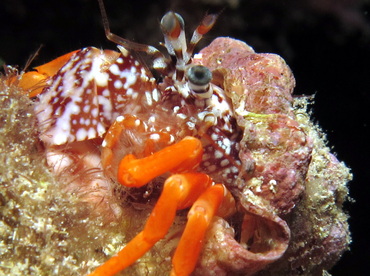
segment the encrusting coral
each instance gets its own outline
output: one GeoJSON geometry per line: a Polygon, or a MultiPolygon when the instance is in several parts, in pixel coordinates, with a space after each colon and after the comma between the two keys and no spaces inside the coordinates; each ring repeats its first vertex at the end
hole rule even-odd
{"type": "MultiPolygon", "coordinates": [[[[238,118],[238,122],[244,129],[240,156],[247,171],[251,171],[250,179],[239,178],[236,190],[241,191],[240,202],[243,208],[260,218],[283,225],[273,216],[277,215],[288,224],[290,234],[289,245],[284,255],[269,245],[257,250],[259,254],[252,262],[259,258],[265,263],[267,258],[279,257],[279,259],[256,275],[320,275],[334,264],[348,247],[350,240],[347,217],[342,208],[348,196],[347,182],[351,180],[350,170],[331,153],[321,129],[311,122],[307,106],[313,102],[309,97],[292,97],[295,81],[289,68],[281,57],[273,54],[256,54],[251,47],[243,42],[227,38],[217,38],[207,47],[201,50],[202,63],[211,69],[219,77],[218,81],[232,100],[238,118]]],[[[225,266],[225,259],[232,258],[235,263],[245,262],[249,257],[242,254],[230,253],[219,265],[225,266]]],[[[213,244],[228,243],[230,233],[223,237],[211,242],[212,234],[205,249],[209,246],[215,252],[213,244]]],[[[267,235],[261,231],[270,242],[283,244],[288,241],[281,236],[267,235]]],[[[243,275],[253,275],[253,267],[243,270],[243,275]]],[[[268,231],[281,231],[275,226],[268,231]]],[[[228,230],[218,231],[228,233],[228,230]]]]}

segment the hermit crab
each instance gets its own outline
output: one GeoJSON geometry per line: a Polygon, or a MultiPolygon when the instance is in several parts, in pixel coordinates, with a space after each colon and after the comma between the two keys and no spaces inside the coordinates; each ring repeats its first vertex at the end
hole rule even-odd
{"type": "MultiPolygon", "coordinates": [[[[205,15],[188,43],[185,36],[184,21],[179,14],[172,12],[165,13],[160,24],[164,37],[165,54],[152,46],[135,43],[111,33],[103,3],[99,1],[107,38],[118,44],[119,52],[88,47],[65,55],[24,75],[21,82],[33,87],[31,97],[37,97],[35,108],[41,139],[45,146],[48,163],[56,173],[66,173],[66,168],[76,167],[91,170],[90,180],[85,183],[104,191],[119,182],[128,192],[156,201],[143,229],[116,254],[100,265],[91,269],[89,275],[114,275],[132,265],[165,236],[177,215],[188,216],[181,230],[181,237],[172,256],[171,275],[252,275],[263,271],[270,265],[280,260],[289,247],[292,234],[287,222],[291,213],[304,196],[305,187],[316,144],[309,131],[300,121],[292,106],[293,98],[294,78],[289,68],[279,56],[270,54],[257,54],[245,43],[229,38],[218,38],[198,54],[193,53],[196,45],[215,23],[217,15],[205,15]],[[145,52],[153,61],[152,70],[135,58],[135,52],[145,52]]],[[[325,268],[331,265],[346,247],[344,239],[328,235],[326,248],[338,246],[338,251],[322,261],[317,267],[325,268]]],[[[92,193],[85,196],[85,201],[92,201],[97,195],[92,193]]],[[[301,268],[299,260],[295,264],[290,257],[289,266],[301,268]]],[[[80,181],[71,181],[69,189],[74,190],[80,181]]],[[[96,209],[107,204],[101,196],[96,209]]],[[[332,159],[328,164],[339,167],[332,159]]],[[[119,213],[119,208],[113,208],[113,214],[119,213]]]]}

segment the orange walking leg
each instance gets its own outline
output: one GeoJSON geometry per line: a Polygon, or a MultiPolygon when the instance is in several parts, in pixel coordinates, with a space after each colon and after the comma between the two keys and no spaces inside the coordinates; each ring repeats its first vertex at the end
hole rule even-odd
{"type": "Polygon", "coordinates": [[[224,185],[218,184],[217,185],[211,186],[195,201],[188,214],[188,221],[172,260],[173,268],[171,272],[171,276],[187,276],[194,270],[201,250],[206,231],[214,215],[221,203],[225,193],[224,185]]]}
{"type": "MultiPolygon", "coordinates": [[[[167,179],[164,185],[163,191],[150,216],[143,230],[132,240],[115,256],[114,256],[101,266],[96,269],[90,276],[106,276],[113,275],[131,265],[143,255],[159,240],[165,236],[174,220],[176,214],[176,210],[185,208],[191,206],[198,197],[211,185],[212,181],[208,175],[200,173],[189,173],[185,174],[177,174],[173,175],[167,179]]],[[[203,208],[207,204],[212,205],[212,203],[204,203],[198,208],[203,208]]],[[[211,199],[205,199],[207,202],[211,199]]],[[[198,214],[197,210],[195,213],[198,214]]]]}
{"type": "Polygon", "coordinates": [[[41,93],[44,88],[45,88],[47,79],[55,75],[64,64],[70,59],[73,54],[78,51],[74,51],[59,57],[45,64],[35,67],[36,71],[32,71],[24,73],[19,81],[19,87],[23,88],[25,91],[29,91],[29,97],[34,97],[41,93]]]}

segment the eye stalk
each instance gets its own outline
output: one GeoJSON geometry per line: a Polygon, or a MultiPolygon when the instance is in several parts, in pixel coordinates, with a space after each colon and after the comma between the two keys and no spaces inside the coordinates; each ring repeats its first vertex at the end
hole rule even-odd
{"type": "Polygon", "coordinates": [[[212,79],[212,72],[206,67],[202,65],[196,65],[189,67],[186,71],[186,76],[188,81],[188,85],[191,90],[196,97],[201,98],[210,98],[212,95],[212,89],[210,89],[210,83],[212,79]]]}
{"type": "Polygon", "coordinates": [[[216,21],[217,15],[206,15],[198,26],[194,31],[191,39],[189,43],[187,43],[184,30],[185,24],[183,18],[178,14],[174,12],[170,11],[165,14],[162,18],[160,23],[162,31],[164,35],[164,45],[171,56],[172,56],[176,70],[175,77],[177,81],[182,81],[186,70],[186,66],[190,64],[194,49],[197,44],[204,35],[212,28],[216,21]]]}

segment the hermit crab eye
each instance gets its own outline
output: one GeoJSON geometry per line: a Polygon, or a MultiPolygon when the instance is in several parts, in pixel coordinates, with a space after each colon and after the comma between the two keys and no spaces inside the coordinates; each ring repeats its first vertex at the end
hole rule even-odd
{"type": "Polygon", "coordinates": [[[173,38],[177,38],[182,30],[184,29],[184,25],[185,25],[183,18],[178,14],[171,11],[169,12],[168,12],[162,17],[160,25],[163,32],[173,38]]]}
{"type": "Polygon", "coordinates": [[[212,78],[212,74],[210,70],[206,67],[201,65],[195,65],[197,66],[193,66],[188,69],[187,74],[188,79],[191,84],[199,86],[208,86],[212,78]]]}
{"type": "Polygon", "coordinates": [[[210,88],[210,83],[212,79],[212,72],[206,67],[201,65],[197,65],[189,68],[186,72],[186,76],[188,80],[188,85],[189,87],[196,96],[202,98],[209,98],[212,94],[212,92],[210,88]]]}

